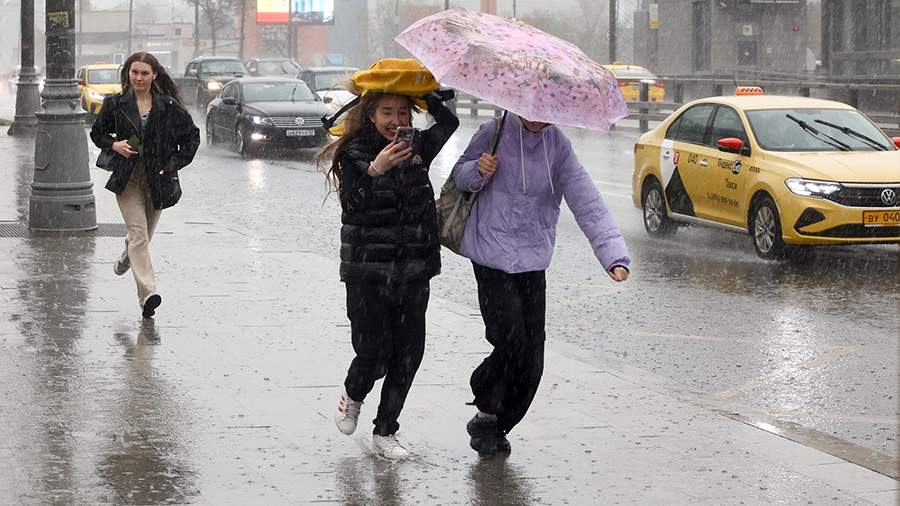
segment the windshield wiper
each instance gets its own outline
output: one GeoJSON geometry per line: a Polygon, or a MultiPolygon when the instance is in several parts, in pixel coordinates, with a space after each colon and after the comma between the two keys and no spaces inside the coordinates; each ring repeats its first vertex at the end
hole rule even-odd
{"type": "Polygon", "coordinates": [[[786,117],[797,123],[803,130],[813,135],[818,139],[825,143],[844,151],[852,151],[850,146],[818,130],[811,126],[806,122],[788,113],[786,117]]]}
{"type": "Polygon", "coordinates": [[[292,90],[291,99],[292,102],[295,102],[295,93],[299,85],[295,84],[292,90]]]}
{"type": "Polygon", "coordinates": [[[818,119],[814,122],[825,125],[840,131],[846,135],[854,137],[864,142],[877,150],[886,151],[888,150],[888,148],[875,140],[853,129],[826,121],[818,119]]]}

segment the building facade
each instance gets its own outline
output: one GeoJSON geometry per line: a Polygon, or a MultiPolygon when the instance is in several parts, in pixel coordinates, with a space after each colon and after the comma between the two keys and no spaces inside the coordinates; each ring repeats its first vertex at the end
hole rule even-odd
{"type": "Polygon", "coordinates": [[[900,0],[822,0],[822,19],[823,65],[833,76],[870,78],[875,77],[900,78],[900,0]]]}
{"type": "Polygon", "coordinates": [[[293,57],[304,66],[343,65],[362,67],[368,65],[369,53],[368,33],[369,31],[368,0],[334,0],[334,19],[332,24],[319,25],[307,24],[257,24],[257,0],[244,0],[243,32],[244,36],[242,56],[245,60],[258,57],[293,57]]]}
{"type": "Polygon", "coordinates": [[[637,63],[647,64],[661,75],[720,74],[747,72],[776,72],[795,73],[815,70],[815,60],[808,46],[808,27],[806,21],[806,0],[658,0],[646,2],[646,8],[636,13],[634,40],[643,41],[634,48],[637,63]],[[650,8],[653,2],[654,19],[651,24],[650,8]]]}

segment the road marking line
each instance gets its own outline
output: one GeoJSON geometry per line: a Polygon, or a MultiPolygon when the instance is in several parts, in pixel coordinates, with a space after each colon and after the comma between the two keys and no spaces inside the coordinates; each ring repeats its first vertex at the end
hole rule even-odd
{"type": "MultiPolygon", "coordinates": [[[[866,423],[896,426],[900,426],[900,419],[890,416],[884,416],[848,415],[840,415],[816,414],[820,418],[832,421],[866,423]]],[[[781,418],[789,418],[797,415],[797,411],[779,410],[767,412],[769,415],[781,418]]]]}
{"type": "Polygon", "coordinates": [[[778,370],[768,375],[757,377],[735,387],[711,394],[711,397],[719,399],[729,399],[754,389],[764,384],[789,376],[799,369],[813,369],[819,366],[835,360],[854,351],[856,348],[849,346],[838,346],[814,358],[810,359],[795,366],[778,370]]]}

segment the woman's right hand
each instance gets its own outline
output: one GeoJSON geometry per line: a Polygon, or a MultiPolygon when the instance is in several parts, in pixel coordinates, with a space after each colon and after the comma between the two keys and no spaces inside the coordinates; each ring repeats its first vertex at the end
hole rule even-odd
{"type": "Polygon", "coordinates": [[[392,141],[380,152],[372,162],[372,166],[380,173],[385,174],[399,164],[409,158],[412,154],[412,148],[408,146],[406,142],[400,142],[392,141]]]}
{"type": "Polygon", "coordinates": [[[132,149],[127,140],[122,140],[113,143],[112,148],[115,152],[121,155],[126,158],[128,158],[138,153],[132,149]]]}
{"type": "Polygon", "coordinates": [[[493,175],[497,168],[498,157],[492,155],[487,153],[483,153],[478,162],[477,168],[480,174],[484,177],[489,177],[493,175]]]}

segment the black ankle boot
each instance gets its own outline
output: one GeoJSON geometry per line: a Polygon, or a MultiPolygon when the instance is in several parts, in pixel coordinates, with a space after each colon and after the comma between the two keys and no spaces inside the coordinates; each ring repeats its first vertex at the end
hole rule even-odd
{"type": "Polygon", "coordinates": [[[497,453],[498,449],[498,442],[497,437],[498,431],[496,419],[481,418],[476,415],[468,422],[466,427],[467,431],[470,436],[470,447],[476,451],[481,455],[487,456],[491,456],[497,453]]]}
{"type": "Polygon", "coordinates": [[[499,453],[507,454],[507,455],[511,453],[511,447],[510,443],[505,434],[502,430],[498,430],[496,438],[497,449],[499,453]]]}

